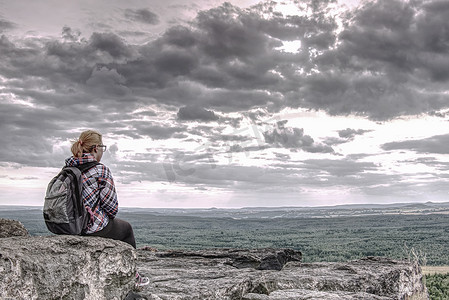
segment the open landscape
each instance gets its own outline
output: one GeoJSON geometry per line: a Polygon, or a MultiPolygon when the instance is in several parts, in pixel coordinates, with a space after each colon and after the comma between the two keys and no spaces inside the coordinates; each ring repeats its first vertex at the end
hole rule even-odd
{"type": "MultiPolygon", "coordinates": [[[[221,247],[246,248],[261,248],[265,247],[288,248],[302,251],[304,262],[333,261],[344,261],[369,256],[385,256],[397,259],[419,259],[422,265],[431,266],[442,266],[449,265],[449,254],[446,249],[449,242],[449,203],[429,203],[421,204],[349,205],[326,207],[294,207],[223,209],[170,209],[122,208],[118,216],[128,221],[133,225],[138,247],[149,246],[159,249],[200,249],[221,247]]],[[[45,226],[40,207],[0,206],[0,217],[20,220],[32,235],[50,235],[45,226]]]]}
{"type": "Polygon", "coordinates": [[[261,0],[69,1],[57,6],[53,0],[0,0],[0,130],[3,138],[0,161],[0,217],[21,221],[32,236],[51,235],[44,223],[41,205],[46,186],[63,166],[94,160],[106,166],[84,177],[83,188],[97,180],[101,199],[114,211],[116,191],[121,205],[118,217],[132,223],[138,248],[193,250],[224,248],[288,248],[301,251],[304,263],[343,262],[372,256],[420,262],[432,299],[449,299],[449,126],[449,0],[261,0]]]}
{"type": "MultiPolygon", "coordinates": [[[[428,203],[414,204],[362,205],[348,205],[324,207],[296,207],[221,209],[170,209],[122,208],[118,216],[128,221],[133,225],[138,247],[147,246],[162,250],[173,249],[244,248],[291,248],[302,252],[304,262],[345,261],[371,256],[384,256],[395,259],[416,260],[421,264],[432,299],[442,299],[449,296],[449,254],[446,249],[449,244],[449,203],[428,203]]],[[[0,206],[0,218],[20,220],[32,235],[50,235],[45,226],[40,207],[11,206],[0,206]]]]}

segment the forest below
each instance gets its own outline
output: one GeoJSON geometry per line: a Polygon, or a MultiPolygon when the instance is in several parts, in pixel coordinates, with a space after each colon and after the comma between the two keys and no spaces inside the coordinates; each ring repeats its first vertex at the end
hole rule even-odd
{"type": "MultiPolygon", "coordinates": [[[[160,249],[200,249],[221,247],[230,248],[262,248],[266,247],[289,248],[302,251],[304,262],[335,261],[345,261],[370,256],[384,256],[396,259],[418,259],[422,265],[449,265],[449,255],[447,248],[449,241],[449,216],[442,210],[425,211],[420,206],[420,213],[408,206],[398,212],[397,208],[381,209],[352,208],[319,210],[314,211],[297,209],[274,209],[268,210],[263,208],[232,210],[221,209],[189,210],[173,210],[127,208],[123,208],[117,216],[130,222],[133,226],[138,247],[149,246],[160,249]]],[[[2,206],[0,210],[0,217],[20,220],[32,235],[45,235],[49,234],[43,221],[41,207],[10,207],[2,206]]]]}

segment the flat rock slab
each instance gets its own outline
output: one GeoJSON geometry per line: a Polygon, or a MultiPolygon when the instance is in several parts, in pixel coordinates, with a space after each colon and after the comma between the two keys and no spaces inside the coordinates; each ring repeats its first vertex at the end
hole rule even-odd
{"type": "Polygon", "coordinates": [[[428,299],[420,267],[414,263],[374,257],[343,263],[302,263],[298,261],[299,253],[290,252],[286,249],[282,250],[264,249],[256,250],[215,249],[202,251],[169,251],[165,252],[138,250],[138,270],[150,279],[150,284],[139,293],[142,298],[171,300],[196,299],[288,300],[315,299],[371,299],[376,300],[417,298],[413,299],[428,299]],[[260,263],[265,257],[289,257],[281,269],[260,269],[260,263]],[[249,260],[254,263],[241,263],[249,260]]]}
{"type": "Polygon", "coordinates": [[[0,299],[88,299],[95,300],[124,299],[133,288],[135,283],[136,261],[136,251],[130,246],[122,242],[96,237],[62,236],[47,236],[45,237],[12,237],[0,239],[0,299]]]}
{"type": "Polygon", "coordinates": [[[227,249],[223,248],[218,250],[216,249],[201,250],[195,251],[170,251],[158,253],[156,255],[157,257],[166,258],[198,258],[198,257],[206,259],[219,260],[234,267],[239,269],[244,268],[252,268],[260,270],[281,270],[288,261],[301,261],[302,255],[300,251],[289,249],[276,249],[272,248],[256,249],[227,249]]]}

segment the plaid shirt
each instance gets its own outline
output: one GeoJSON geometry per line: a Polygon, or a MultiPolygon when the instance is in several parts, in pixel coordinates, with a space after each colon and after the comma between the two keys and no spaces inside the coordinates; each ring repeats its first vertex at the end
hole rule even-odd
{"type": "MultiPolygon", "coordinates": [[[[117,196],[113,179],[109,168],[102,164],[99,164],[83,173],[83,188],[82,195],[84,204],[91,215],[91,220],[88,226],[86,233],[92,233],[102,230],[108,223],[110,218],[115,218],[118,211],[118,205],[117,196]]],[[[96,161],[93,155],[86,153],[80,158],[73,157],[67,158],[65,162],[66,166],[77,166],[86,163],[96,161]]]]}

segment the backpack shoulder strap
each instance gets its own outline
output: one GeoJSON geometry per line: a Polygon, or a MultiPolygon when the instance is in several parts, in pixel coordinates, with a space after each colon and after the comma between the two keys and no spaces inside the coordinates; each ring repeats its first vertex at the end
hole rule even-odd
{"type": "MultiPolygon", "coordinates": [[[[76,168],[80,170],[81,174],[83,174],[95,166],[100,164],[100,163],[96,161],[92,161],[94,162],[91,162],[79,165],[76,168]]],[[[91,208],[92,211],[95,211],[96,207],[99,205],[100,201],[99,199],[98,199],[91,208]]]]}
{"type": "MultiPolygon", "coordinates": [[[[81,175],[93,167],[99,164],[99,162],[95,161],[75,166],[64,166],[59,174],[64,174],[65,177],[70,175],[71,181],[71,185],[73,189],[73,196],[76,200],[73,208],[77,210],[79,216],[83,215],[83,211],[85,210],[83,203],[82,196],[82,180],[81,175]]],[[[95,203],[93,211],[98,204],[99,203],[95,203]]]]}

